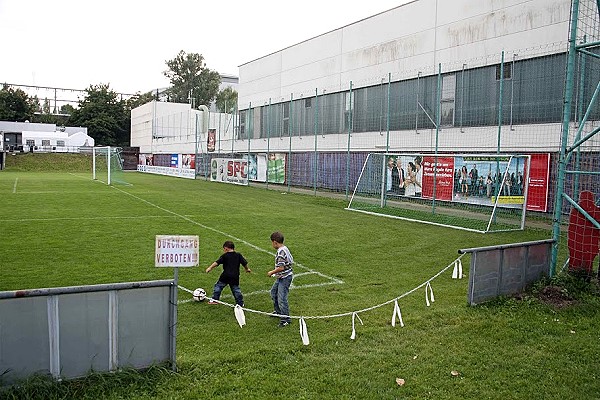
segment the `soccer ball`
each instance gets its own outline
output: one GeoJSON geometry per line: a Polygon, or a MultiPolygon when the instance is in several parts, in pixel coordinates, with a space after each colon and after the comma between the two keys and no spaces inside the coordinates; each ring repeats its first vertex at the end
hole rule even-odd
{"type": "Polygon", "coordinates": [[[204,289],[202,288],[196,288],[193,293],[193,297],[194,301],[201,301],[205,300],[206,296],[206,293],[204,289]]]}

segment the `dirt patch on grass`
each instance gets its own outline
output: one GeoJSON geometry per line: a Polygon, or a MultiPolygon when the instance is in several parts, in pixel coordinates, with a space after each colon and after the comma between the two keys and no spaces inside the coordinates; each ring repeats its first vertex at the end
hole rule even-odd
{"type": "Polygon", "coordinates": [[[573,305],[577,303],[577,301],[571,297],[565,289],[559,286],[551,285],[546,286],[540,290],[537,297],[543,303],[558,309],[568,307],[573,305]]]}

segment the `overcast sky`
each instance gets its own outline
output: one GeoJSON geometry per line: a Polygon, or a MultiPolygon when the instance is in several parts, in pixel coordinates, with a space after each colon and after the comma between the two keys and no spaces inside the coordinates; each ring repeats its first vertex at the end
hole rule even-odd
{"type": "Polygon", "coordinates": [[[109,84],[112,90],[122,93],[146,92],[169,84],[162,72],[167,69],[165,61],[174,58],[180,50],[203,54],[208,68],[223,73],[237,75],[239,65],[313,37],[405,3],[410,0],[305,0],[301,1],[271,0],[238,1],[174,0],[157,2],[150,0],[107,0],[95,2],[83,0],[0,0],[0,82],[6,83],[84,89],[93,84],[109,84]]]}

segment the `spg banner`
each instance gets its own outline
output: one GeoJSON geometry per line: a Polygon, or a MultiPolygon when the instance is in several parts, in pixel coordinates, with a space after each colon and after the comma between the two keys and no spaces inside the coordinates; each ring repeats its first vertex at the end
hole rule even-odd
{"type": "Polygon", "coordinates": [[[237,159],[215,158],[211,160],[211,181],[231,183],[244,185],[248,185],[248,161],[245,159],[237,159]]]}

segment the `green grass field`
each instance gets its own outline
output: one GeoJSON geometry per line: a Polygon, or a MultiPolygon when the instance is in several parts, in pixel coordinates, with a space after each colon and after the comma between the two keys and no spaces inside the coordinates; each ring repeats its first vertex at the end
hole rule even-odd
{"type": "MultiPolygon", "coordinates": [[[[247,258],[254,273],[240,276],[247,308],[268,312],[273,309],[268,291],[273,281],[265,275],[274,262],[269,233],[281,229],[298,265],[290,300],[291,313],[296,316],[325,316],[365,309],[398,297],[425,282],[456,259],[457,249],[550,238],[550,231],[533,230],[485,235],[345,211],[346,201],[248,187],[133,173],[124,174],[131,186],[107,186],[93,180],[84,167],[55,173],[0,171],[0,219],[2,226],[0,245],[0,290],[83,285],[173,278],[173,269],[154,268],[154,240],[156,235],[200,235],[200,268],[179,270],[179,284],[188,289],[204,287],[210,296],[219,268],[207,275],[203,270],[220,255],[223,241],[234,240],[237,250],[247,258]]],[[[578,292],[577,305],[557,310],[530,296],[473,307],[466,306],[468,279],[451,280],[451,269],[432,281],[436,301],[427,308],[424,289],[398,300],[406,327],[391,327],[392,304],[359,314],[364,324],[356,323],[356,340],[351,340],[352,317],[306,319],[311,345],[302,345],[297,319],[289,327],[277,329],[277,319],[246,311],[247,326],[239,328],[231,308],[192,302],[190,293],[179,290],[177,357],[178,372],[153,368],[144,373],[124,372],[53,384],[31,384],[2,391],[0,397],[15,398],[203,399],[266,399],[289,398],[314,399],[600,399],[600,299],[587,291],[578,292]],[[396,378],[406,379],[404,387],[397,386],[396,378]]],[[[225,289],[222,301],[232,301],[229,289],[225,289]]],[[[468,275],[468,257],[462,261],[468,275]]]]}

